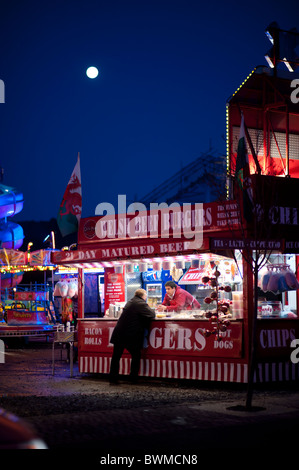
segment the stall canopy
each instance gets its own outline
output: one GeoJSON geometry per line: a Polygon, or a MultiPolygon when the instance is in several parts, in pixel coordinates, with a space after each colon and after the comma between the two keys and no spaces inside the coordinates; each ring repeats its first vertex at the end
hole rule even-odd
{"type": "Polygon", "coordinates": [[[81,219],[78,234],[78,250],[69,251],[53,252],[50,259],[54,265],[71,265],[75,267],[110,267],[119,262],[129,262],[155,260],[167,259],[171,258],[175,261],[188,258],[197,257],[199,253],[210,251],[209,242],[209,237],[218,233],[230,235],[233,230],[237,238],[240,228],[240,220],[238,206],[235,201],[225,201],[221,203],[215,203],[192,204],[188,207],[180,206],[174,215],[171,208],[154,211],[145,211],[134,214],[89,217],[81,219]]]}

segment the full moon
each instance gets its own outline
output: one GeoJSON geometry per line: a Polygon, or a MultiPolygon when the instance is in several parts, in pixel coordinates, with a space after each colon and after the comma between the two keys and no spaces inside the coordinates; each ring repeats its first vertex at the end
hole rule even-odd
{"type": "Polygon", "coordinates": [[[87,76],[92,79],[96,78],[98,76],[98,72],[99,73],[97,68],[93,66],[91,66],[87,68],[86,73],[87,76]]]}

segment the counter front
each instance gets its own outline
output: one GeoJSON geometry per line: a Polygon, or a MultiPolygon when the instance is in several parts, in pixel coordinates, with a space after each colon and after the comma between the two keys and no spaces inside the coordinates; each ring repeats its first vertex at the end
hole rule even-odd
{"type": "MultiPolygon", "coordinates": [[[[156,319],[151,322],[151,328],[145,338],[140,369],[140,376],[206,380],[215,380],[245,382],[247,377],[247,366],[242,361],[242,347],[243,321],[232,321],[226,332],[222,333],[219,341],[215,336],[206,338],[204,332],[210,325],[209,321],[189,319],[180,320],[166,319],[156,319]]],[[[113,346],[110,342],[111,335],[117,320],[103,318],[101,319],[81,319],[78,323],[79,351],[79,369],[81,373],[109,373],[110,361],[112,356],[113,346]]],[[[129,374],[130,368],[130,354],[125,352],[120,362],[120,374],[129,374]]]]}
{"type": "MultiPolygon", "coordinates": [[[[221,339],[217,340],[216,336],[205,337],[204,332],[210,325],[209,321],[205,320],[186,319],[182,320],[166,319],[156,319],[151,322],[151,328],[145,338],[140,368],[140,375],[149,377],[237,382],[248,383],[248,359],[244,354],[244,326],[242,320],[235,320],[231,322],[226,332],[222,333],[221,339]]],[[[257,321],[257,355],[258,360],[255,378],[255,382],[299,380],[299,361],[295,362],[291,360],[291,353],[295,354],[291,345],[293,340],[299,337],[299,320],[270,319],[257,321]]],[[[118,319],[109,318],[99,319],[82,319],[78,321],[79,353],[79,373],[109,373],[113,347],[109,340],[118,319]]],[[[130,367],[130,354],[125,352],[120,362],[120,374],[129,375],[130,367]]]]}

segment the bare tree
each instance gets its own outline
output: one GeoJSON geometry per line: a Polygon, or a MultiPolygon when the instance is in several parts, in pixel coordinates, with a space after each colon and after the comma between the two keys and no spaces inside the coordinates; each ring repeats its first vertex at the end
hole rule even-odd
{"type": "Polygon", "coordinates": [[[269,262],[269,258],[273,253],[274,249],[279,247],[279,242],[273,229],[269,215],[270,204],[276,205],[277,201],[277,194],[275,182],[275,178],[270,178],[266,176],[254,174],[250,178],[250,188],[251,190],[250,201],[248,201],[248,194],[243,192],[248,190],[246,187],[242,189],[235,187],[235,191],[236,201],[240,209],[241,216],[240,221],[240,229],[244,245],[242,252],[242,257],[247,264],[253,277],[253,305],[251,323],[251,331],[249,355],[249,363],[248,384],[245,408],[247,410],[252,410],[252,405],[254,376],[257,364],[256,358],[257,344],[257,336],[256,332],[258,309],[258,285],[259,273],[264,266],[269,262]],[[250,202],[250,208],[243,207],[250,202]]]}

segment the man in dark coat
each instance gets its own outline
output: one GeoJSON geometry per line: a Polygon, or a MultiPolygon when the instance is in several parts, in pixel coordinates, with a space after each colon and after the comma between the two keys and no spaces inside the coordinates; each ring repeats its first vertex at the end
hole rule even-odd
{"type": "Polygon", "coordinates": [[[155,314],[154,310],[150,308],[146,302],[147,294],[144,289],[137,289],[133,298],[127,302],[119,319],[113,331],[110,341],[114,346],[110,369],[110,383],[118,383],[119,367],[119,363],[124,350],[125,348],[131,355],[130,381],[134,382],[137,380],[140,364],[141,352],[143,345],[145,330],[149,328],[150,321],[155,318],[155,314]]]}

